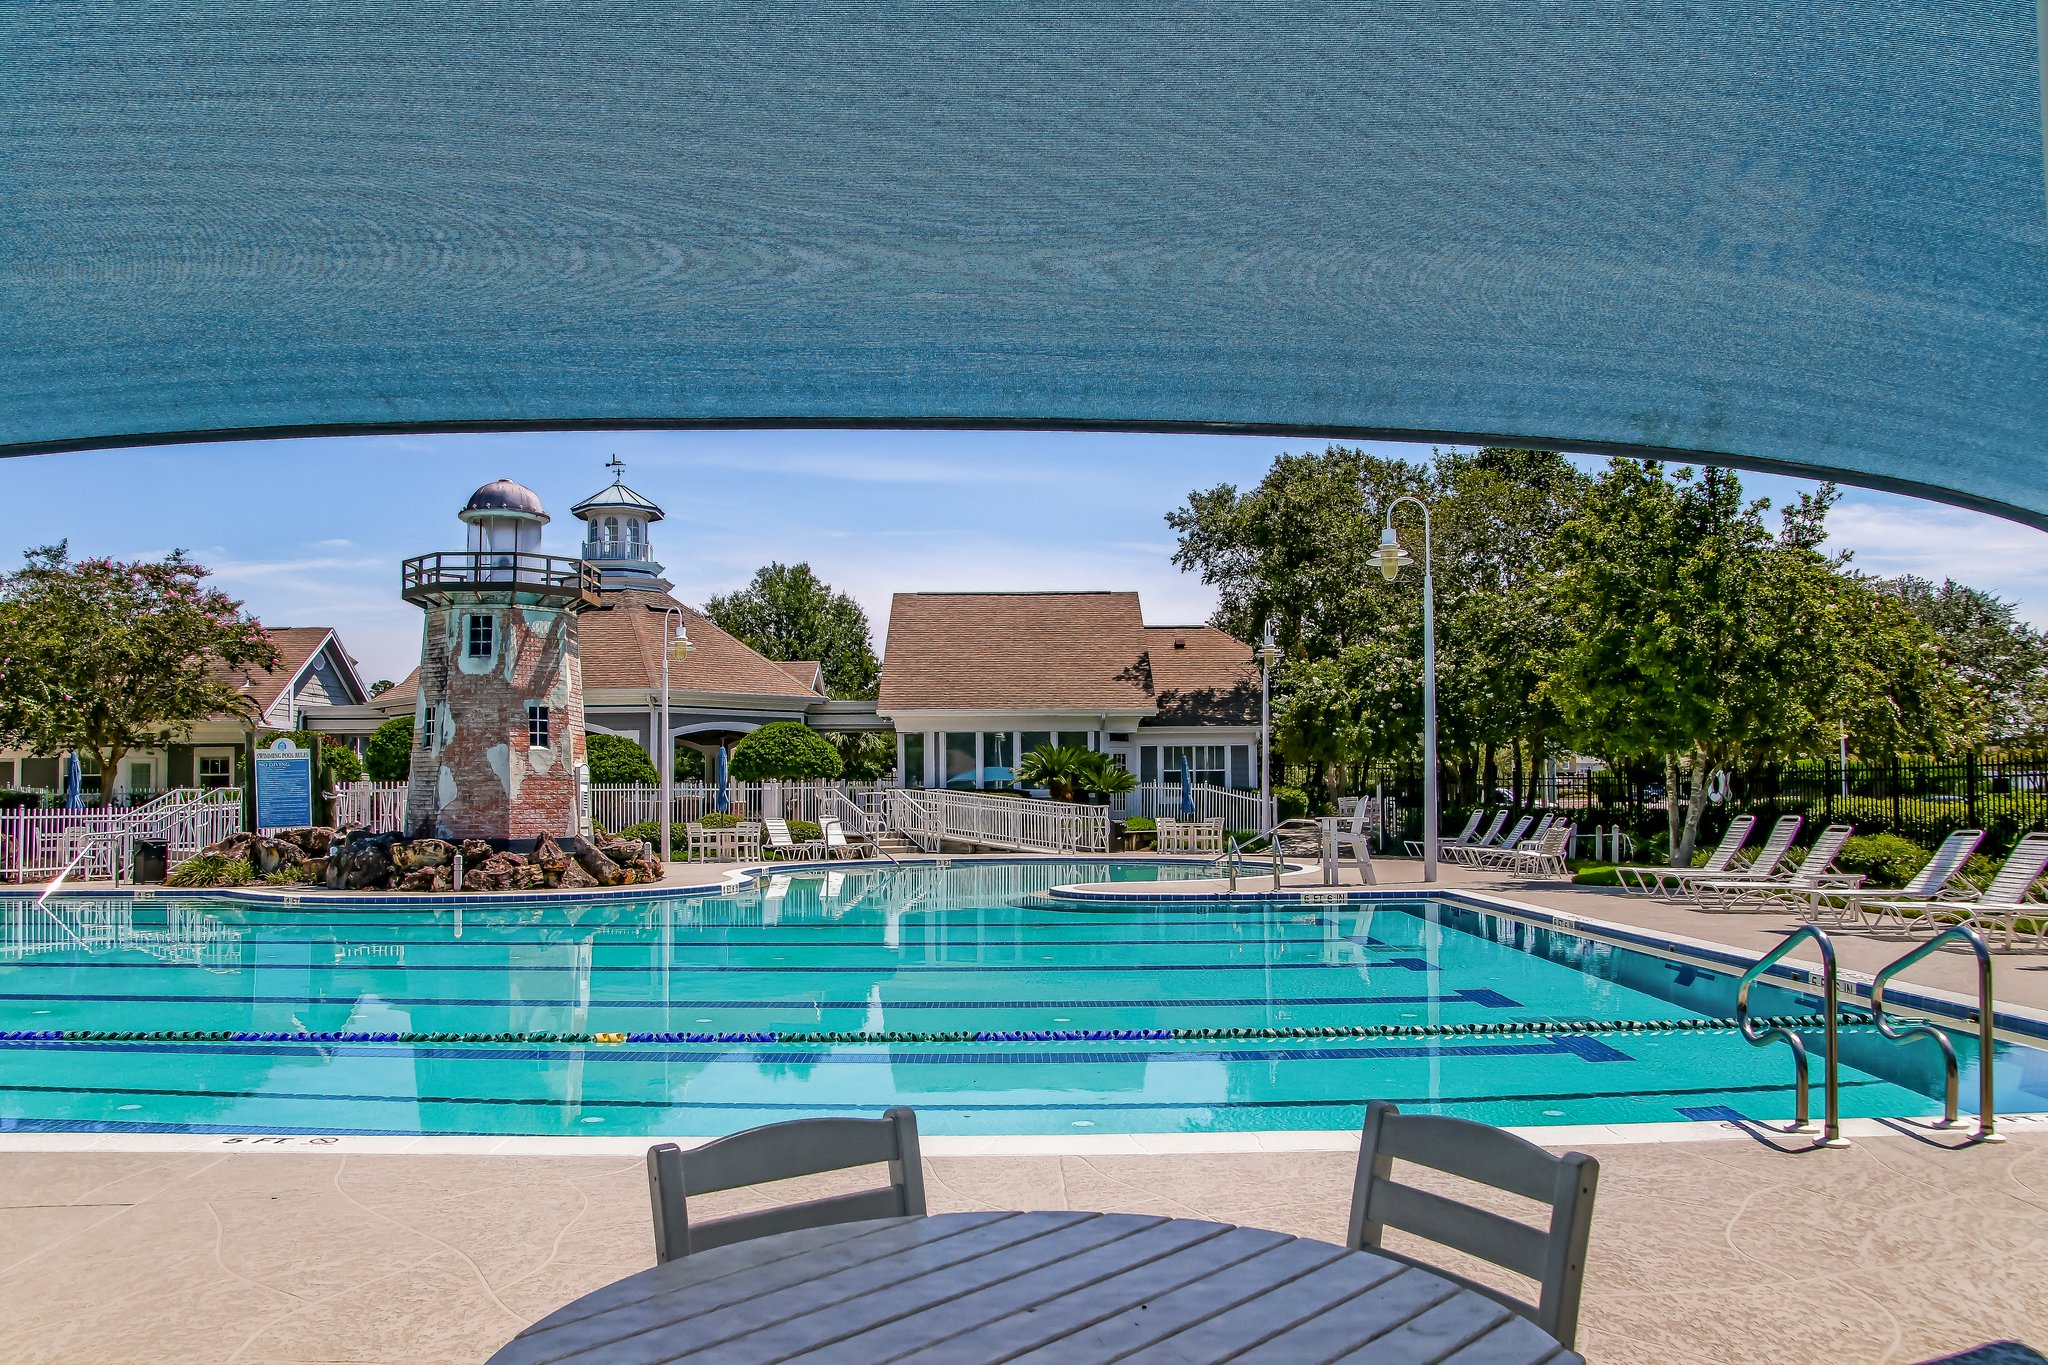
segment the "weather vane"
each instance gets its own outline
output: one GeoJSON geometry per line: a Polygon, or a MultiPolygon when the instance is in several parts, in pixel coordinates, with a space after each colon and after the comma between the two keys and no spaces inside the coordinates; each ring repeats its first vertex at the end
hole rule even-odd
{"type": "Polygon", "coordinates": [[[625,467],[623,461],[614,453],[605,467],[614,472],[615,481],[622,481],[623,470],[625,467]]]}

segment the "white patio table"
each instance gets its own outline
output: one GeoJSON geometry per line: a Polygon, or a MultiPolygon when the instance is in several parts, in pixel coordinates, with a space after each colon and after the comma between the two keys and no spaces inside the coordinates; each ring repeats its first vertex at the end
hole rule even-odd
{"type": "Polygon", "coordinates": [[[986,1212],[871,1221],[780,1234],[694,1254],[620,1280],[551,1313],[492,1356],[492,1365],[689,1361],[972,1362],[1026,1360],[1072,1365],[1111,1360],[1156,1362],[1373,1360],[1398,1365],[1431,1361],[1476,1365],[1584,1365],[1581,1357],[1493,1299],[1383,1256],[1257,1229],[1144,1215],[1071,1212],[986,1212]]]}

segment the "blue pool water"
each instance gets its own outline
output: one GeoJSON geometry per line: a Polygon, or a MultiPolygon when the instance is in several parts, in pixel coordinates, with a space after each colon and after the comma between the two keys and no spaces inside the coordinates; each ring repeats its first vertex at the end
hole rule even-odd
{"type": "MultiPolygon", "coordinates": [[[[390,907],[306,902],[278,910],[209,897],[53,902],[55,918],[18,899],[0,903],[0,1030],[203,1030],[500,1033],[914,1032],[1413,1025],[1719,1017],[1733,1012],[1728,976],[1425,899],[1364,905],[1055,907],[1022,899],[1061,883],[1194,875],[1164,864],[963,863],[801,874],[716,898],[390,907]]],[[[1789,1055],[1725,1031],[1294,1039],[814,1044],[707,1042],[621,1044],[93,1041],[0,1043],[0,1129],[533,1134],[712,1135],[783,1117],[915,1105],[927,1132],[969,1134],[1354,1128],[1369,1098],[1507,1124],[1607,1123],[1717,1117],[1790,1118],[1789,1055]]],[[[1896,1046],[1855,1029],[1845,1038],[1844,1113],[1865,1116],[1938,1114],[1939,1072],[1931,1045],[1896,1046]]],[[[2048,1053],[2015,1046],[1996,1060],[2003,1110],[2048,1110],[2048,1053]]],[[[1817,1001],[1765,987],[1759,1014],[1810,1013],[1817,1001]]],[[[1977,1065],[1970,1038],[1957,1038],[1967,1067],[1977,1065]]]]}

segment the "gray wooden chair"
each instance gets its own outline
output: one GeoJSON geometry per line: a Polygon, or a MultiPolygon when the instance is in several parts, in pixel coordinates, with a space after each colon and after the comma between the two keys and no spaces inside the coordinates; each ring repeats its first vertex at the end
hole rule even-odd
{"type": "Polygon", "coordinates": [[[673,1143],[656,1145],[646,1154],[658,1264],[697,1252],[782,1232],[864,1220],[927,1214],[916,1121],[911,1108],[890,1108],[881,1120],[826,1118],[778,1123],[736,1133],[686,1153],[673,1143]],[[686,1201],[692,1196],[882,1162],[889,1164],[889,1186],[740,1214],[692,1225],[686,1201]]]}
{"type": "Polygon", "coordinates": [[[1347,1243],[1354,1249],[1373,1251],[1450,1279],[1493,1298],[1530,1319],[1568,1348],[1574,1345],[1585,1259],[1598,1174],[1597,1159],[1578,1152],[1556,1157],[1518,1136],[1480,1122],[1433,1115],[1403,1115],[1392,1102],[1371,1102],[1364,1123],[1347,1243]],[[1392,1163],[1396,1159],[1438,1170],[1550,1205],[1551,1214],[1548,1231],[1393,1180],[1392,1163]],[[1382,1231],[1391,1225],[1540,1281],[1540,1301],[1533,1306],[1497,1289],[1381,1246],[1382,1231]]]}

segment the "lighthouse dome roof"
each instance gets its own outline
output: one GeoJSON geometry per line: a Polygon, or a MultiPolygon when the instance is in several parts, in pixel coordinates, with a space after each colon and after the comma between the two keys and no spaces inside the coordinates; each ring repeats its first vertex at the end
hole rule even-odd
{"type": "Polygon", "coordinates": [[[509,479],[498,479],[482,486],[474,492],[460,515],[466,523],[486,517],[523,517],[545,522],[549,519],[538,496],[525,486],[509,479]]]}

